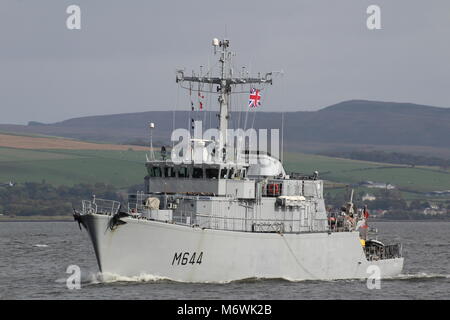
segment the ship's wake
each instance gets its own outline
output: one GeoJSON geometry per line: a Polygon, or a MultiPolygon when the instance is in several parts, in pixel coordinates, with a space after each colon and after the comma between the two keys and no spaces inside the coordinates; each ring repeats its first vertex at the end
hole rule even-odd
{"type": "Polygon", "coordinates": [[[383,279],[386,280],[414,280],[421,281],[425,280],[444,279],[450,279],[450,275],[448,274],[428,273],[422,272],[418,272],[420,273],[404,274],[400,274],[396,276],[395,276],[383,279]]]}
{"type": "MultiPolygon", "coordinates": [[[[81,286],[98,285],[104,284],[123,283],[135,283],[158,282],[164,282],[171,281],[170,279],[150,274],[141,274],[137,276],[125,276],[111,273],[93,272],[88,273],[82,273],[80,281],[81,286]]],[[[61,278],[56,280],[57,283],[66,283],[67,278],[61,278]]]]}
{"type": "Polygon", "coordinates": [[[44,248],[50,247],[46,244],[33,244],[33,247],[44,248]]]}
{"type": "Polygon", "coordinates": [[[87,279],[86,284],[99,284],[122,283],[134,283],[157,282],[163,282],[172,281],[168,278],[155,275],[143,273],[139,275],[135,276],[125,276],[117,274],[105,272],[104,273],[98,272],[89,274],[87,279]]]}
{"type": "MultiPolygon", "coordinates": [[[[165,277],[145,273],[135,276],[125,276],[117,274],[105,272],[90,272],[92,273],[82,274],[81,279],[81,286],[109,284],[119,284],[154,283],[172,283],[189,284],[189,282],[178,281],[165,277]]],[[[366,281],[366,279],[333,279],[323,280],[317,279],[313,280],[309,279],[269,278],[264,278],[255,277],[237,280],[222,281],[202,282],[204,284],[219,284],[244,283],[277,282],[302,283],[329,282],[343,282],[366,281]]],[[[425,273],[408,274],[400,274],[396,276],[386,278],[382,278],[382,280],[393,281],[403,280],[416,281],[424,281],[438,279],[450,279],[450,275],[446,274],[425,273]]],[[[67,278],[62,278],[55,281],[59,283],[65,283],[67,278]]]]}

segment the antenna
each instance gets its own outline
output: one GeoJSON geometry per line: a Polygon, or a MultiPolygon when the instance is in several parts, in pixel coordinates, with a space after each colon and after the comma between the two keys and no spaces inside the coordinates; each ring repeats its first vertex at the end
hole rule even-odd
{"type": "Polygon", "coordinates": [[[155,156],[153,146],[153,131],[155,127],[155,124],[153,122],[149,122],[150,136],[150,160],[153,161],[155,160],[155,156]]]}
{"type": "Polygon", "coordinates": [[[231,70],[233,52],[229,51],[230,41],[227,39],[220,40],[215,37],[212,41],[215,54],[219,54],[220,72],[217,76],[202,76],[201,74],[198,76],[193,73],[192,76],[185,76],[184,70],[177,70],[176,77],[176,82],[180,83],[181,87],[190,89],[193,82],[194,83],[217,85],[217,92],[210,92],[218,94],[219,110],[219,128],[221,136],[219,142],[219,150],[226,150],[227,144],[227,136],[228,122],[230,115],[230,102],[232,91],[232,87],[243,84],[272,84],[272,73],[267,73],[263,76],[258,73],[258,77],[234,76],[231,70]],[[183,83],[188,83],[189,87],[183,86],[183,83]]]}
{"type": "MultiPolygon", "coordinates": [[[[282,164],[283,164],[284,154],[284,111],[282,111],[282,125],[281,132],[282,130],[281,137],[281,155],[280,159],[282,164]]],[[[281,75],[282,79],[282,88],[283,94],[285,97],[284,90],[285,92],[284,79],[284,71],[282,70],[280,71],[274,71],[273,70],[272,75],[281,75]]]]}

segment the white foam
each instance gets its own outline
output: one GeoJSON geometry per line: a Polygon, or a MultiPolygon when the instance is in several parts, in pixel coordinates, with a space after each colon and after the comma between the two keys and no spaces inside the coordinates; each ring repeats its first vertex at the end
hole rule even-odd
{"type": "MultiPolygon", "coordinates": [[[[82,274],[81,279],[81,284],[84,285],[103,284],[119,282],[155,282],[165,280],[170,280],[170,279],[149,274],[141,274],[138,276],[129,277],[111,273],[91,272],[87,274],[82,274]]],[[[64,283],[68,280],[65,278],[60,278],[55,280],[56,283],[64,283]]]]}
{"type": "Polygon", "coordinates": [[[48,247],[48,245],[44,244],[34,244],[33,247],[40,247],[45,248],[43,247],[48,247]]]}
{"type": "MultiPolygon", "coordinates": [[[[82,275],[81,283],[84,285],[107,284],[124,282],[131,283],[141,283],[165,281],[180,282],[169,278],[156,275],[143,273],[137,276],[125,276],[117,274],[105,272],[104,273],[98,272],[90,272],[90,273],[82,275]]],[[[366,279],[348,279],[308,280],[302,279],[280,278],[258,278],[250,278],[238,280],[220,281],[206,281],[201,283],[210,284],[227,284],[235,282],[254,282],[279,279],[291,282],[306,282],[315,281],[328,282],[351,281],[362,281],[366,279]]],[[[416,273],[418,274],[401,274],[393,277],[385,278],[383,279],[392,280],[424,279],[441,278],[450,278],[450,275],[438,274],[416,273]]],[[[65,283],[67,278],[61,278],[54,281],[58,283],[65,283]]]]}
{"type": "Polygon", "coordinates": [[[420,272],[421,273],[411,274],[400,274],[397,276],[395,276],[388,279],[396,280],[400,280],[417,279],[423,279],[442,278],[450,278],[450,275],[446,274],[437,274],[433,273],[429,274],[428,273],[420,272]]]}
{"type": "Polygon", "coordinates": [[[54,281],[57,283],[66,283],[67,279],[65,278],[60,278],[54,281]]]}
{"type": "Polygon", "coordinates": [[[168,278],[150,274],[142,273],[137,276],[124,276],[117,274],[105,272],[103,273],[98,272],[96,273],[91,273],[88,277],[87,281],[91,284],[105,283],[124,282],[155,282],[165,280],[171,280],[168,278]]]}

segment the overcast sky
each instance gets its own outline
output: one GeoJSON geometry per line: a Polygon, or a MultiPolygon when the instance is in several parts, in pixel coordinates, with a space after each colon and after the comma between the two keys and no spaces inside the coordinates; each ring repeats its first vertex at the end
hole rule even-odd
{"type": "Polygon", "coordinates": [[[276,78],[275,83],[265,94],[261,111],[274,111],[315,110],[344,100],[359,99],[405,102],[450,107],[450,0],[368,0],[222,1],[185,1],[39,0],[0,0],[0,123],[26,123],[30,120],[52,122],[78,116],[172,109],[187,110],[186,93],[178,90],[175,81],[175,69],[182,67],[191,70],[213,62],[211,38],[228,36],[233,50],[237,52],[235,65],[244,65],[254,71],[284,70],[284,78],[276,78]],[[81,7],[81,30],[67,30],[66,25],[66,8],[73,3],[81,7]],[[367,7],[373,3],[381,7],[381,30],[370,30],[366,27],[367,7]]]}

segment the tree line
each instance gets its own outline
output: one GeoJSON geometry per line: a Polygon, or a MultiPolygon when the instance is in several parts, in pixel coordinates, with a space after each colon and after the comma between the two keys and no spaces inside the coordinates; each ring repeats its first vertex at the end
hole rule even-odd
{"type": "MultiPolygon", "coordinates": [[[[131,186],[128,190],[118,190],[116,187],[102,183],[90,184],[79,184],[71,186],[55,186],[42,181],[41,183],[31,182],[13,185],[13,186],[6,185],[0,186],[0,214],[12,216],[32,216],[36,215],[45,216],[55,216],[72,215],[72,207],[79,208],[83,199],[91,199],[94,194],[98,198],[114,200],[122,202],[126,201],[127,193],[134,193],[137,191],[143,190],[144,186],[140,185],[131,186]]],[[[398,190],[380,190],[375,192],[376,200],[370,201],[361,201],[365,192],[361,191],[354,194],[354,201],[357,206],[362,208],[366,203],[370,210],[387,210],[390,212],[387,217],[402,219],[406,219],[411,216],[422,215],[424,209],[430,207],[430,203],[425,200],[415,200],[408,202],[404,199],[398,190]]],[[[325,191],[325,201],[328,206],[338,209],[347,202],[350,194],[332,193],[325,191]]],[[[443,206],[450,210],[450,199],[443,206]]]]}
{"type": "Polygon", "coordinates": [[[81,200],[86,199],[91,199],[93,194],[98,198],[110,199],[120,201],[124,201],[123,197],[114,186],[98,183],[93,185],[89,184],[79,184],[72,186],[54,186],[43,181],[42,183],[31,182],[9,186],[0,186],[0,214],[12,216],[32,216],[36,215],[49,216],[56,216],[71,215],[73,211],[73,207],[78,208],[81,204],[81,200]]]}
{"type": "Polygon", "coordinates": [[[435,157],[429,157],[425,156],[394,152],[376,151],[330,151],[328,152],[323,152],[320,154],[327,156],[358,160],[384,163],[409,165],[412,166],[419,165],[436,166],[445,169],[450,169],[450,159],[446,159],[435,157]]]}
{"type": "MultiPolygon", "coordinates": [[[[397,219],[401,220],[431,218],[436,218],[436,216],[425,216],[423,213],[424,209],[431,207],[432,203],[427,200],[417,199],[410,201],[406,201],[399,190],[380,190],[373,193],[376,199],[371,201],[367,200],[363,201],[362,198],[367,193],[363,191],[357,192],[354,196],[353,201],[358,208],[363,208],[367,204],[369,211],[380,210],[386,211],[382,218],[391,219],[397,219]]],[[[337,210],[349,200],[350,196],[349,192],[339,193],[335,193],[325,192],[324,196],[326,204],[330,208],[337,210]]],[[[450,218],[450,200],[440,203],[441,208],[447,209],[447,215],[440,216],[440,218],[450,218]]]]}

